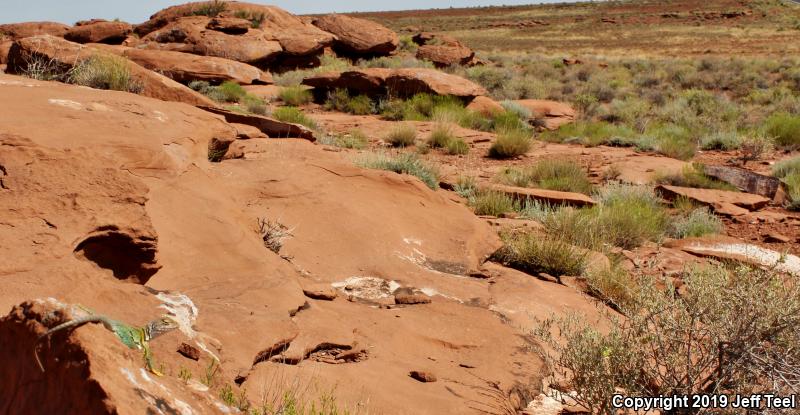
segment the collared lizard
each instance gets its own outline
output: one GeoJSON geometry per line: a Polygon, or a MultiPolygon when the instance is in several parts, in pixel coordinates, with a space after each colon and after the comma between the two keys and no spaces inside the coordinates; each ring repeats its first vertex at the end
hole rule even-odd
{"type": "Polygon", "coordinates": [[[153,367],[152,356],[149,346],[149,341],[156,337],[174,329],[178,328],[178,323],[173,319],[165,315],[157,319],[150,322],[143,327],[132,326],[120,321],[112,319],[102,315],[93,314],[88,309],[89,315],[73,319],[50,329],[45,333],[38,337],[34,346],[34,353],[38,364],[42,371],[44,371],[44,367],[39,357],[37,346],[42,339],[58,331],[79,326],[88,323],[102,323],[105,328],[114,333],[121,342],[131,349],[138,349],[143,350],[143,356],[146,368],[152,373],[159,376],[164,375],[153,367]]]}

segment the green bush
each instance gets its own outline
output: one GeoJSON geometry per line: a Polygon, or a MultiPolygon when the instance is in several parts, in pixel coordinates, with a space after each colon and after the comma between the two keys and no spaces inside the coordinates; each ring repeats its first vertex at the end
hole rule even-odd
{"type": "Polygon", "coordinates": [[[527,153],[530,149],[532,144],[532,140],[530,132],[520,129],[506,129],[499,132],[495,141],[491,146],[489,150],[489,157],[501,159],[509,158],[519,156],[527,153]]]}
{"type": "Polygon", "coordinates": [[[401,174],[409,174],[417,177],[430,188],[435,190],[438,186],[438,173],[437,169],[418,158],[418,156],[412,153],[402,153],[394,157],[384,154],[377,154],[373,153],[364,156],[356,160],[356,164],[362,167],[367,168],[392,171],[401,174]]]}
{"type": "Polygon", "coordinates": [[[800,157],[796,157],[778,162],[772,167],[772,172],[775,177],[783,178],[793,173],[800,173],[800,157]]]}
{"type": "Polygon", "coordinates": [[[763,130],[769,136],[774,137],[776,144],[783,147],[793,149],[800,148],[800,116],[783,113],[771,115],[764,123],[763,130]]]}
{"type": "Polygon", "coordinates": [[[478,190],[477,183],[474,177],[470,176],[460,176],[454,186],[453,189],[456,193],[465,198],[470,200],[477,194],[478,190]]]}
{"type": "Polygon", "coordinates": [[[452,140],[447,144],[446,149],[447,153],[451,155],[463,155],[468,153],[470,149],[469,145],[462,139],[458,138],[452,140]]]}
{"type": "Polygon", "coordinates": [[[629,128],[624,126],[619,126],[601,121],[579,121],[572,123],[561,126],[558,130],[544,132],[540,137],[543,141],[556,142],[574,141],[589,146],[595,146],[603,144],[621,146],[629,146],[634,144],[635,132],[629,128]]]}
{"type": "Polygon", "coordinates": [[[404,123],[399,125],[390,131],[386,137],[386,142],[395,147],[402,147],[411,146],[415,144],[417,133],[416,128],[411,124],[404,123]]]}
{"type": "Polygon", "coordinates": [[[742,140],[739,134],[734,131],[728,131],[726,132],[713,132],[701,138],[700,144],[700,148],[704,150],[724,150],[726,151],[735,150],[741,147],[742,140]]]}
{"type": "Polygon", "coordinates": [[[265,101],[261,98],[251,94],[247,94],[242,98],[240,102],[245,108],[249,112],[254,114],[263,115],[268,115],[268,109],[265,101]]]}
{"type": "Polygon", "coordinates": [[[533,275],[543,272],[553,276],[559,277],[563,275],[578,276],[582,274],[586,265],[586,253],[563,240],[549,238],[534,232],[505,232],[500,235],[505,245],[494,254],[494,259],[506,265],[533,275]]]}
{"type": "Polygon", "coordinates": [[[513,199],[504,193],[495,191],[478,191],[470,201],[470,203],[474,210],[476,215],[480,215],[499,216],[505,213],[511,212],[515,210],[515,205],[513,199]]]}
{"type": "Polygon", "coordinates": [[[670,236],[677,238],[699,237],[710,234],[719,234],[725,228],[719,218],[713,214],[709,212],[707,208],[699,208],[692,211],[687,217],[681,217],[672,220],[670,231],[670,236]]]}
{"type": "Polygon", "coordinates": [[[242,86],[233,81],[226,81],[213,89],[213,94],[212,99],[215,99],[221,102],[238,102],[248,94],[242,87],[242,86]]]}
{"type": "Polygon", "coordinates": [[[617,412],[610,404],[612,397],[622,391],[628,396],[668,396],[674,394],[749,394],[755,390],[767,390],[779,395],[791,393],[800,374],[800,332],[796,328],[800,322],[800,285],[786,282],[786,277],[775,271],[738,266],[732,269],[720,265],[687,270],[680,294],[670,285],[660,286],[643,276],[637,278],[641,283],[631,292],[630,301],[619,304],[623,318],[606,314],[611,327],[597,328],[596,315],[590,319],[573,315],[566,317],[553,317],[540,322],[533,334],[545,344],[545,358],[552,369],[552,374],[570,374],[565,380],[576,393],[570,396],[591,413],[609,415],[617,412]]]}
{"type": "Polygon", "coordinates": [[[273,111],[273,117],[281,121],[291,123],[300,124],[314,130],[318,128],[316,122],[307,116],[297,108],[293,107],[279,107],[273,111]]]}
{"type": "Polygon", "coordinates": [[[130,70],[130,63],[126,58],[114,55],[102,54],[96,54],[78,62],[67,74],[67,82],[98,89],[103,89],[139,93],[143,90],[143,85],[132,77],[130,70]]]}
{"type": "Polygon", "coordinates": [[[311,91],[302,86],[288,86],[280,89],[279,98],[287,105],[294,106],[298,106],[306,104],[312,101],[313,97],[311,91]]]}
{"type": "Polygon", "coordinates": [[[454,135],[452,126],[445,122],[441,122],[435,124],[433,129],[427,141],[428,145],[433,148],[446,148],[450,142],[456,139],[454,135]]]}
{"type": "Polygon", "coordinates": [[[507,168],[501,172],[499,177],[500,181],[510,185],[524,187],[533,187],[545,189],[590,194],[593,188],[584,169],[576,163],[570,160],[548,159],[543,159],[524,169],[507,168]]]}
{"type": "Polygon", "coordinates": [[[372,114],[375,110],[372,100],[367,95],[359,95],[352,97],[346,89],[336,89],[329,92],[324,107],[328,110],[333,110],[350,113],[357,115],[365,115],[372,114]]]}
{"type": "Polygon", "coordinates": [[[215,0],[202,3],[198,3],[192,11],[192,15],[202,16],[215,17],[226,10],[227,6],[224,1],[220,0],[215,0]]]}

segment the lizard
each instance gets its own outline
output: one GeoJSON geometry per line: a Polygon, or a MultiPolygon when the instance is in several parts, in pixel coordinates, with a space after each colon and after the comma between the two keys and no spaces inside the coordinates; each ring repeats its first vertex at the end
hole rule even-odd
{"type": "Polygon", "coordinates": [[[152,373],[158,376],[164,375],[153,367],[152,353],[149,347],[149,341],[171,330],[178,328],[178,323],[173,319],[165,315],[148,323],[143,327],[132,326],[120,321],[89,312],[89,315],[73,319],[50,329],[38,337],[34,345],[34,354],[40,368],[44,373],[44,367],[39,357],[37,346],[42,339],[58,331],[80,326],[87,323],[101,323],[108,330],[114,333],[121,342],[130,348],[143,350],[143,356],[146,368],[152,373]]]}

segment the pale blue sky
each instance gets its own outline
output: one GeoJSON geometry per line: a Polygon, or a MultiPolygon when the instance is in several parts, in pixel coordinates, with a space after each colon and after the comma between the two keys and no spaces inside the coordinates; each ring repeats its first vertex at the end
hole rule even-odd
{"type": "MultiPolygon", "coordinates": [[[[161,9],[172,5],[185,3],[185,0],[36,0],[1,0],[0,5],[0,23],[7,23],[27,21],[54,21],[72,24],[79,20],[94,18],[119,19],[133,23],[139,23],[148,19],[150,15],[161,9]]],[[[307,1],[287,0],[276,0],[264,1],[252,0],[250,2],[276,5],[296,14],[336,12],[421,9],[499,5],[514,5],[549,2],[557,2],[558,0],[416,0],[391,1],[369,0],[311,0],[307,1]]]]}

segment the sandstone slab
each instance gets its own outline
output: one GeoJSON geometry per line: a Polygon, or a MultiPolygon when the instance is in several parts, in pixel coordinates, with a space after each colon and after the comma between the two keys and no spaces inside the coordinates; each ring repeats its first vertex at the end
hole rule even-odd
{"type": "Polygon", "coordinates": [[[64,39],[78,43],[96,43],[121,44],[132,32],[132,26],[128,23],[116,21],[101,21],[88,24],[79,25],[69,29],[64,35],[64,39]]]}
{"type": "Polygon", "coordinates": [[[656,188],[667,200],[672,200],[679,196],[686,197],[707,206],[714,207],[720,204],[731,204],[751,211],[760,209],[767,205],[770,201],[768,198],[754,194],[712,189],[703,189],[666,185],[660,185],[656,188]]]}
{"type": "Polygon", "coordinates": [[[517,187],[513,186],[499,185],[493,185],[491,189],[504,193],[517,200],[524,200],[529,199],[541,201],[555,205],[563,205],[580,207],[587,206],[591,206],[597,203],[592,198],[584,194],[571,192],[566,192],[542,189],[517,187]]]}

